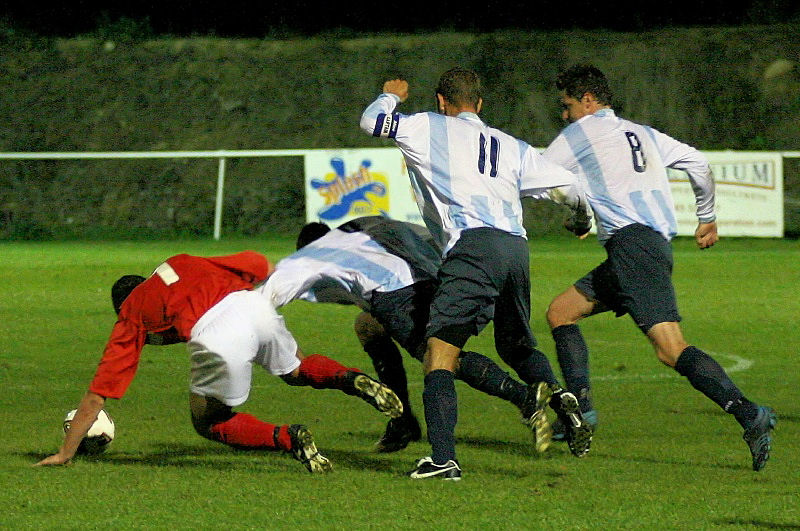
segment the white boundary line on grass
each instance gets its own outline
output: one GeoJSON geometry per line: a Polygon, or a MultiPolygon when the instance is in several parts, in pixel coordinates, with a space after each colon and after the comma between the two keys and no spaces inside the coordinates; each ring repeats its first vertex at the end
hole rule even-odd
{"type": "MultiPolygon", "coordinates": [[[[649,379],[672,378],[680,377],[676,372],[668,370],[648,375],[638,374],[624,374],[612,375],[590,376],[591,381],[612,381],[638,379],[649,379]]],[[[707,352],[715,358],[731,360],[735,363],[730,367],[723,367],[727,373],[741,372],[748,369],[753,365],[753,361],[733,354],[729,354],[712,352],[707,352]]]]}

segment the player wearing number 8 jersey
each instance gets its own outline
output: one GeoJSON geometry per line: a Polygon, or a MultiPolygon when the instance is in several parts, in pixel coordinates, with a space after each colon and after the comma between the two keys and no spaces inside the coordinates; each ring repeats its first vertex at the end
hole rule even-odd
{"type": "Polygon", "coordinates": [[[252,365],[258,365],[292,385],[307,385],[317,388],[335,388],[363,399],[384,413],[399,417],[403,406],[391,390],[356,369],[348,368],[329,358],[319,355],[304,355],[267,297],[252,288],[267,278],[273,268],[264,256],[251,250],[227,256],[203,257],[182,254],[171,257],[157,267],[149,278],[133,275],[124,275],[112,286],[112,302],[118,316],[92,382],[80,405],[59,453],[40,461],[41,466],[64,464],[70,460],[107,398],[122,398],[133,379],[145,344],[164,344],[187,342],[191,363],[190,408],[194,427],[200,436],[239,448],[289,451],[312,472],[324,472],[332,468],[327,459],[319,454],[309,431],[302,424],[275,425],[231,409],[246,402],[250,392],[252,365]]]}
{"type": "Polygon", "coordinates": [[[763,468],[769,456],[772,429],[776,421],[772,410],[749,401],[716,362],[706,353],[685,341],[678,323],[680,319],[671,277],[673,263],[670,241],[677,233],[676,217],[665,167],[685,170],[696,198],[696,214],[700,222],[694,235],[701,250],[710,247],[718,241],[714,209],[714,184],[708,159],[696,149],[652,128],[617,117],[611,107],[611,92],[604,74],[592,65],[578,65],[561,72],[555,84],[561,92],[562,117],[570,123],[545,150],[544,156],[576,173],[596,218],[598,238],[607,252],[607,260],[554,299],[547,313],[560,364],[568,389],[577,395],[584,415],[590,422],[597,423],[589,386],[588,350],[576,322],[585,317],[612,309],[619,316],[627,313],[652,343],[659,359],[688,379],[693,386],[735,417],[745,430],[744,437],[752,453],[752,465],[755,470],[763,468]]]}
{"type": "Polygon", "coordinates": [[[443,251],[443,262],[439,271],[439,283],[431,304],[424,358],[424,382],[423,403],[432,455],[420,460],[409,476],[416,478],[436,477],[459,480],[462,472],[455,456],[456,394],[453,379],[459,353],[471,336],[477,335],[493,319],[497,352],[527,384],[540,383],[540,399],[529,419],[542,430],[533,430],[546,439],[536,446],[543,450],[549,440],[549,427],[544,410],[549,401],[559,414],[573,420],[571,447],[576,455],[586,454],[591,438],[580,418],[575,397],[561,391],[547,359],[537,348],[529,323],[530,312],[529,253],[522,220],[521,196],[546,197],[549,189],[560,188],[577,208],[580,198],[569,192],[575,176],[545,159],[528,144],[486,124],[478,117],[483,103],[479,78],[473,71],[456,68],[442,74],[436,92],[439,113],[427,112],[405,115],[393,111],[408,95],[408,82],[397,79],[384,82],[383,92],[361,115],[361,129],[374,136],[394,139],[404,156],[416,199],[425,223],[443,251]]]}

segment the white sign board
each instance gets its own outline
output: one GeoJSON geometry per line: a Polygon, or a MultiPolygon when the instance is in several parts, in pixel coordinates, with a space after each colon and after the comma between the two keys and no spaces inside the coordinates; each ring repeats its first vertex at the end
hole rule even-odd
{"type": "Polygon", "coordinates": [[[334,226],[354,218],[367,215],[385,215],[399,220],[422,223],[422,219],[415,201],[403,157],[397,148],[371,148],[366,149],[315,150],[305,155],[306,221],[321,221],[334,226]]]}
{"type": "MultiPolygon", "coordinates": [[[[367,215],[385,215],[400,220],[423,223],[413,195],[404,160],[398,148],[380,148],[328,150],[311,150],[305,155],[306,221],[321,221],[334,226],[354,218],[367,215]]],[[[721,236],[783,237],[783,171],[781,154],[772,152],[726,152],[704,152],[709,158],[716,180],[716,205],[718,228],[721,236]]],[[[678,235],[692,236],[697,226],[694,195],[685,172],[668,170],[678,223],[678,235]]]]}
{"type": "MultiPolygon", "coordinates": [[[[784,225],[783,196],[783,171],[781,154],[769,152],[704,152],[711,164],[716,184],[716,201],[717,223],[720,236],[783,237],[784,225]]],[[[695,213],[695,198],[686,174],[680,171],[669,170],[673,199],[675,204],[679,235],[693,235],[698,223],[695,213]]]]}

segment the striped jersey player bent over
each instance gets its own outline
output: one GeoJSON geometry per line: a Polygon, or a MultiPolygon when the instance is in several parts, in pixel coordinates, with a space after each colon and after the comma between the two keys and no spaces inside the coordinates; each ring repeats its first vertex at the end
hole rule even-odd
{"type": "MultiPolygon", "coordinates": [[[[385,432],[375,447],[382,452],[398,451],[421,438],[421,430],[408,398],[407,380],[401,354],[395,345],[395,340],[413,357],[422,362],[430,304],[436,289],[441,257],[425,227],[381,216],[366,216],[351,220],[333,229],[322,223],[310,223],[304,226],[298,237],[298,251],[277,262],[275,271],[261,289],[270,297],[277,308],[295,300],[356,305],[364,311],[356,317],[355,329],[362,346],[373,362],[378,379],[394,390],[403,403],[403,415],[389,421],[385,432]]],[[[476,352],[461,352],[456,377],[479,391],[508,400],[524,412],[535,402],[536,389],[518,382],[489,358],[476,352]]]]}
{"type": "Polygon", "coordinates": [[[391,339],[396,341],[413,356],[422,357],[419,347],[423,340],[430,298],[425,294],[433,290],[440,260],[437,252],[413,229],[413,225],[377,216],[369,216],[352,220],[332,230],[324,223],[310,223],[303,227],[298,238],[298,251],[277,262],[275,271],[260,289],[277,309],[295,300],[358,306],[362,311],[356,319],[355,329],[362,346],[371,359],[379,380],[390,387],[403,403],[403,415],[390,420],[385,433],[377,444],[377,450],[384,452],[398,451],[421,437],[420,427],[409,402],[406,375],[401,354],[391,339]]]}
{"type": "Polygon", "coordinates": [[[460,350],[471,336],[477,335],[493,319],[495,327],[495,345],[500,356],[528,384],[541,383],[539,406],[530,418],[541,430],[540,450],[549,443],[549,427],[544,410],[549,401],[562,416],[574,419],[575,453],[582,456],[587,450],[592,434],[585,431],[574,396],[560,390],[547,358],[538,350],[530,328],[529,253],[522,217],[521,195],[546,196],[550,188],[572,186],[575,176],[542,158],[530,145],[482,122],[478,115],[482,105],[479,79],[475,73],[458,67],[442,74],[436,91],[440,114],[427,112],[405,115],[395,112],[396,105],[406,99],[409,85],[403,80],[386,81],[383,92],[362,114],[360,128],[371,135],[394,139],[404,156],[417,203],[424,221],[444,254],[438,286],[431,305],[424,362],[425,381],[423,401],[432,455],[420,460],[410,474],[412,478],[437,477],[458,480],[462,473],[455,454],[456,396],[453,375],[460,350]]]}
{"type": "Polygon", "coordinates": [[[560,73],[556,84],[561,93],[562,117],[570,123],[544,151],[544,156],[576,173],[596,219],[598,239],[606,250],[607,259],[551,302],[547,315],[568,389],[577,395],[585,418],[596,424],[597,416],[592,404],[589,381],[588,350],[577,323],[583,317],[610,310],[618,316],[628,314],[652,343],[659,359],[689,380],[690,384],[735,417],[745,430],[744,437],[751,451],[753,470],[762,469],[769,456],[772,429],[776,421],[774,412],[747,399],[716,361],[703,351],[685,341],[678,323],[681,319],[671,278],[673,259],[670,241],[677,233],[676,217],[666,167],[686,171],[696,198],[696,212],[699,223],[694,237],[701,250],[710,247],[718,240],[714,208],[714,181],[707,158],[696,149],[653,128],[618,117],[611,106],[611,92],[604,74],[593,65],[576,65],[560,73]]]}

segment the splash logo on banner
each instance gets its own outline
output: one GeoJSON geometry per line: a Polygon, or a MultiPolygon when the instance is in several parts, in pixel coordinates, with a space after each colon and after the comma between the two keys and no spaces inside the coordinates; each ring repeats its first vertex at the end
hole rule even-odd
{"type": "Polygon", "coordinates": [[[388,211],[388,181],[387,176],[383,174],[370,172],[371,160],[363,160],[356,171],[347,176],[344,161],[340,158],[333,158],[329,161],[334,173],[325,174],[323,179],[312,179],[309,184],[325,199],[325,205],[317,214],[321,220],[336,220],[349,215],[357,216],[374,215],[386,215],[388,211]]]}

